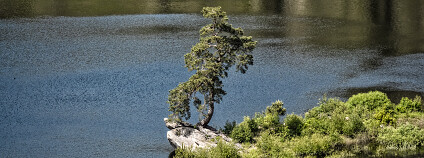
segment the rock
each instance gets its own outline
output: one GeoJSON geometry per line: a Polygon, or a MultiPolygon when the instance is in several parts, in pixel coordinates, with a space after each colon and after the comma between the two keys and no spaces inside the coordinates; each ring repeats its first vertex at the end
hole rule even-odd
{"type": "Polygon", "coordinates": [[[189,123],[185,122],[177,122],[171,121],[167,118],[164,118],[164,122],[165,122],[167,128],[171,130],[179,127],[195,127],[193,126],[189,123]]]}
{"type": "MultiPolygon", "coordinates": [[[[209,126],[205,127],[200,126],[195,128],[194,126],[189,123],[185,122],[174,122],[167,119],[169,118],[163,118],[167,128],[171,130],[167,132],[167,138],[170,143],[175,149],[181,147],[189,148],[193,149],[200,148],[213,147],[217,145],[217,141],[214,139],[219,136],[222,140],[227,142],[231,142],[231,138],[230,138],[223,134],[219,132],[215,129],[209,126]]],[[[241,147],[239,143],[236,147],[241,147]]]]}

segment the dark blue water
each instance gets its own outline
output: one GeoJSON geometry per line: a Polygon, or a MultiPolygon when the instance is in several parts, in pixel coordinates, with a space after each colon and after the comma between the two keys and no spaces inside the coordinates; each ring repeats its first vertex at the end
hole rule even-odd
{"type": "MultiPolygon", "coordinates": [[[[155,14],[109,15],[90,17],[34,16],[0,19],[0,157],[167,157],[172,150],[166,138],[167,129],[164,125],[163,118],[169,115],[167,101],[168,91],[187,79],[191,74],[184,66],[183,56],[198,41],[198,29],[209,22],[197,14],[155,14]]],[[[318,99],[325,95],[344,99],[354,93],[372,90],[381,90],[387,92],[395,100],[404,95],[412,97],[424,94],[424,35],[422,30],[424,23],[412,22],[403,17],[422,10],[410,6],[412,13],[401,13],[394,11],[388,21],[380,17],[383,13],[368,17],[337,14],[329,14],[321,7],[322,13],[310,4],[283,3],[284,7],[269,12],[260,8],[251,12],[236,10],[237,14],[230,14],[230,22],[236,26],[241,27],[258,42],[258,48],[254,51],[255,63],[245,74],[230,72],[228,78],[224,79],[224,88],[228,93],[217,107],[210,125],[221,128],[227,120],[241,121],[245,115],[252,116],[276,100],[282,100],[289,113],[301,113],[317,105],[318,99]]],[[[194,110],[190,122],[195,123],[197,118],[194,110]]],[[[397,1],[391,4],[401,8],[405,6],[397,1]]]]}

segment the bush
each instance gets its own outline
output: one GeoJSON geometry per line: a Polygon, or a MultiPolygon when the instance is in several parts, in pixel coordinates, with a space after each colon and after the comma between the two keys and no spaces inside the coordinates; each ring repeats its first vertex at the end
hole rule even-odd
{"type": "Polygon", "coordinates": [[[285,115],[286,111],[285,107],[284,109],[283,106],[283,102],[279,100],[275,101],[277,102],[272,103],[272,105],[267,107],[265,113],[268,114],[272,114],[274,113],[281,116],[285,115]]]}
{"type": "Polygon", "coordinates": [[[395,125],[396,124],[396,120],[397,116],[395,111],[393,105],[389,104],[391,105],[384,105],[384,106],[377,109],[376,110],[375,115],[374,113],[374,118],[378,120],[382,123],[391,125],[395,125]]]}
{"type": "Polygon", "coordinates": [[[284,121],[286,130],[287,130],[288,136],[292,137],[297,136],[299,136],[302,132],[303,125],[304,125],[302,117],[294,114],[291,114],[286,117],[284,121]]]}
{"type": "Polygon", "coordinates": [[[275,132],[281,127],[280,120],[280,116],[285,115],[287,109],[283,108],[283,102],[282,102],[278,100],[276,102],[272,103],[272,105],[267,107],[265,111],[265,112],[260,113],[256,113],[254,119],[256,123],[258,126],[259,130],[263,131],[265,130],[269,130],[273,132],[275,132]]]}
{"type": "Polygon", "coordinates": [[[327,99],[325,96],[324,98],[320,100],[319,106],[315,107],[310,110],[305,114],[305,118],[318,118],[327,117],[331,115],[336,108],[343,107],[345,103],[337,99],[332,99],[334,98],[327,99]]]}
{"type": "Polygon", "coordinates": [[[267,114],[256,113],[254,120],[258,127],[258,129],[262,131],[270,129],[268,130],[275,132],[280,126],[281,125],[279,121],[280,119],[280,117],[275,113],[265,113],[267,114]]]}
{"type": "Polygon", "coordinates": [[[258,129],[257,125],[254,120],[250,119],[247,115],[242,122],[234,128],[230,136],[231,137],[241,143],[244,142],[251,142],[253,141],[253,137],[255,136],[258,129]]]}
{"type": "Polygon", "coordinates": [[[386,94],[378,91],[371,91],[367,93],[361,93],[354,95],[348,99],[347,103],[353,106],[364,106],[370,110],[373,110],[378,107],[381,107],[387,104],[392,104],[390,100],[388,98],[386,94]]]}
{"type": "Polygon", "coordinates": [[[175,153],[174,158],[196,158],[196,153],[190,149],[189,148],[185,148],[184,146],[181,148],[177,148],[175,151],[175,153]]]}
{"type": "Polygon", "coordinates": [[[328,121],[329,121],[329,125],[330,125],[328,129],[329,131],[329,133],[335,133],[333,132],[341,134],[343,133],[343,128],[345,124],[346,121],[344,116],[346,115],[341,114],[337,114],[332,116],[331,117],[328,121]]]}
{"type": "Polygon", "coordinates": [[[320,134],[329,134],[329,130],[328,130],[330,126],[330,122],[328,118],[322,119],[310,118],[304,120],[304,127],[302,131],[302,136],[309,136],[315,133],[320,134]]]}
{"type": "Polygon", "coordinates": [[[377,140],[380,144],[387,148],[402,149],[414,149],[419,146],[423,146],[424,138],[424,130],[417,127],[408,123],[406,124],[401,126],[397,128],[391,127],[387,127],[378,135],[377,140]]]}
{"type": "Polygon", "coordinates": [[[373,119],[366,119],[368,120],[364,120],[364,124],[366,131],[367,134],[371,137],[377,137],[377,136],[381,131],[383,129],[381,125],[381,122],[379,120],[373,119]]]}
{"type": "Polygon", "coordinates": [[[327,99],[324,97],[320,102],[320,106],[314,108],[309,111],[305,114],[305,126],[304,130],[303,135],[310,135],[314,133],[327,134],[334,134],[332,133],[344,134],[350,137],[360,132],[365,130],[365,126],[362,122],[363,120],[361,117],[364,112],[363,108],[355,107],[349,104],[347,104],[337,99],[327,99]]]}
{"type": "Polygon", "coordinates": [[[240,156],[237,149],[232,145],[225,142],[221,140],[218,140],[217,146],[206,149],[200,148],[198,148],[194,151],[188,148],[183,147],[181,148],[176,148],[174,158],[239,158],[240,156]]]}
{"type": "Polygon", "coordinates": [[[289,152],[289,151],[284,145],[283,138],[279,136],[271,134],[267,132],[263,132],[259,138],[257,145],[258,149],[263,153],[262,157],[289,157],[293,155],[289,152]]]}
{"type": "Polygon", "coordinates": [[[414,100],[412,100],[406,97],[403,97],[400,102],[396,107],[396,110],[401,113],[412,112],[424,111],[423,110],[421,97],[420,96],[416,96],[414,100]]]}
{"type": "Polygon", "coordinates": [[[232,145],[222,141],[219,141],[216,147],[211,148],[209,154],[210,152],[210,156],[208,157],[215,158],[239,158],[240,156],[237,149],[232,145]]]}
{"type": "Polygon", "coordinates": [[[224,126],[224,129],[220,129],[224,134],[229,135],[230,135],[232,131],[235,127],[236,125],[236,121],[234,121],[230,122],[227,120],[224,126]]]}
{"type": "Polygon", "coordinates": [[[351,117],[347,117],[345,118],[346,120],[343,127],[342,126],[342,131],[344,135],[351,137],[355,136],[354,135],[359,133],[365,131],[365,126],[362,121],[362,119],[358,116],[353,116],[351,117]]]}
{"type": "Polygon", "coordinates": [[[296,138],[291,141],[291,145],[293,149],[294,152],[299,156],[313,156],[322,157],[328,155],[330,155],[334,150],[336,145],[339,145],[341,141],[341,137],[334,137],[326,135],[316,134],[311,135],[313,136],[306,137],[302,137],[296,138]]]}

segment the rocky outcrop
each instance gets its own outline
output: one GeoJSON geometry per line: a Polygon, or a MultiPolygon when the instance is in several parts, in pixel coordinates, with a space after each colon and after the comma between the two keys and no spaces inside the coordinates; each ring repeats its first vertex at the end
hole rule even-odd
{"type": "MultiPolygon", "coordinates": [[[[215,129],[209,126],[205,127],[200,126],[195,128],[194,126],[186,122],[174,122],[167,119],[169,118],[163,118],[167,128],[171,130],[167,132],[167,138],[172,146],[175,148],[182,147],[182,146],[194,149],[199,148],[203,148],[211,146],[216,146],[217,142],[215,138],[220,137],[222,141],[231,142],[231,138],[230,138],[223,134],[219,132],[215,129]]],[[[239,144],[235,146],[240,146],[239,144]]]]}

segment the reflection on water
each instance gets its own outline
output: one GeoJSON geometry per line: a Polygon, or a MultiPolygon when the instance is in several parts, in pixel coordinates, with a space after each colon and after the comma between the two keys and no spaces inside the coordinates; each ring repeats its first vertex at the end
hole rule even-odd
{"type": "Polygon", "coordinates": [[[424,2],[419,0],[344,0],[340,1],[324,0],[223,0],[213,1],[185,0],[131,0],[123,2],[116,0],[0,0],[0,127],[0,152],[8,157],[166,157],[172,149],[165,137],[166,129],[161,119],[168,115],[166,102],[168,91],[190,76],[184,66],[183,56],[198,39],[198,30],[208,22],[198,14],[202,7],[221,5],[229,14],[231,23],[244,29],[258,41],[258,48],[254,51],[255,63],[246,74],[230,73],[228,78],[223,81],[228,94],[217,108],[211,125],[222,127],[226,120],[242,121],[242,117],[262,110],[270,103],[278,99],[283,100],[289,112],[300,113],[315,106],[318,99],[324,94],[344,99],[354,93],[381,89],[396,101],[402,96],[424,95],[424,85],[424,2]]]}
{"type": "MultiPolygon", "coordinates": [[[[285,30],[288,30],[276,35],[302,36],[304,35],[315,36],[319,38],[312,38],[306,41],[312,44],[354,49],[365,47],[370,45],[382,47],[382,54],[387,55],[398,55],[423,52],[424,48],[423,40],[424,36],[424,1],[418,0],[403,1],[401,0],[343,0],[339,1],[327,0],[270,0],[266,1],[254,0],[242,0],[228,1],[224,0],[210,1],[186,0],[171,1],[167,0],[130,0],[123,3],[119,0],[112,0],[108,1],[98,0],[81,1],[69,0],[2,0],[2,7],[0,7],[0,18],[26,17],[49,16],[95,16],[133,14],[155,14],[178,13],[198,13],[203,6],[213,6],[220,5],[225,10],[231,14],[249,14],[276,15],[284,17],[291,16],[307,18],[327,19],[338,20],[338,26],[331,28],[322,28],[300,22],[294,22],[282,24],[278,21],[269,21],[270,26],[276,25],[276,27],[283,25],[285,30]],[[325,39],[320,37],[325,35],[325,39]]],[[[269,34],[275,36],[274,32],[269,34]]]]}

